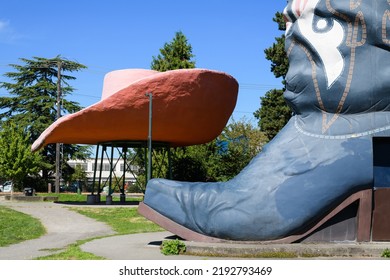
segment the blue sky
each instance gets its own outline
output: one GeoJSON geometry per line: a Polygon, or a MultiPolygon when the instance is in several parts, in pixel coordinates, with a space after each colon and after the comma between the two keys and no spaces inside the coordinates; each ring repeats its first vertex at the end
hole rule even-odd
{"type": "MultiPolygon", "coordinates": [[[[277,11],[283,11],[286,0],[261,1],[257,0],[202,0],[196,1],[174,0],[118,0],[104,1],[70,0],[65,1],[33,0],[3,0],[0,5],[0,81],[5,80],[3,73],[13,70],[7,64],[19,64],[18,58],[30,58],[34,56],[52,58],[59,55],[86,65],[88,69],[72,74],[78,79],[71,84],[77,89],[70,99],[77,101],[83,106],[88,106],[100,100],[104,75],[109,71],[128,68],[142,68],[149,69],[153,56],[157,56],[164,43],[171,41],[177,31],[182,31],[192,46],[197,67],[223,71],[235,77],[240,84],[239,97],[233,116],[237,120],[244,116],[255,121],[252,114],[260,107],[260,98],[270,88],[281,88],[281,83],[270,71],[270,62],[265,59],[264,49],[272,45],[274,38],[281,35],[272,19],[277,11]]],[[[0,88],[0,97],[8,93],[0,88]]]]}

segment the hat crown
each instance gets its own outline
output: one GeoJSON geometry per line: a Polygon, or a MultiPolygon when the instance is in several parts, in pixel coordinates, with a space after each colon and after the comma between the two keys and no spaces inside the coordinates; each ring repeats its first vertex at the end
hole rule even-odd
{"type": "Polygon", "coordinates": [[[104,80],[102,94],[102,100],[125,88],[126,88],[136,81],[158,73],[158,71],[146,69],[124,69],[122,70],[118,70],[110,72],[105,75],[104,80]]]}

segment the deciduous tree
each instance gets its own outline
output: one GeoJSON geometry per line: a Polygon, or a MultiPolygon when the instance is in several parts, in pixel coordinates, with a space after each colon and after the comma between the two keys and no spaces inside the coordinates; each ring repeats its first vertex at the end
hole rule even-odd
{"type": "Polygon", "coordinates": [[[0,177],[4,178],[4,179],[13,181],[15,189],[21,190],[27,180],[27,176],[37,176],[41,169],[45,167],[41,153],[32,153],[30,143],[30,134],[25,128],[12,122],[7,122],[2,125],[0,132],[0,177]]]}

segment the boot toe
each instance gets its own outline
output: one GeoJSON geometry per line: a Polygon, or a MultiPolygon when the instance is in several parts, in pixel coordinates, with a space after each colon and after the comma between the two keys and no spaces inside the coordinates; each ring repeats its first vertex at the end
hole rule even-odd
{"type": "Polygon", "coordinates": [[[159,213],[172,220],[180,224],[185,224],[187,214],[181,198],[185,193],[189,191],[187,186],[179,182],[163,179],[153,179],[148,182],[144,199],[144,203],[159,213]]]}

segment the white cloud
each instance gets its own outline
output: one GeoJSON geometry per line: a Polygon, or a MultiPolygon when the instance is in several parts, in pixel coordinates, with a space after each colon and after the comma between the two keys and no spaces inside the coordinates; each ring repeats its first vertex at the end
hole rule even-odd
{"type": "Polygon", "coordinates": [[[6,20],[2,19],[0,19],[0,42],[5,43],[14,43],[23,37],[23,36],[14,30],[10,24],[10,22],[6,20]]]}
{"type": "Polygon", "coordinates": [[[8,21],[0,20],[0,32],[3,32],[7,30],[9,26],[9,22],[8,21]]]}

